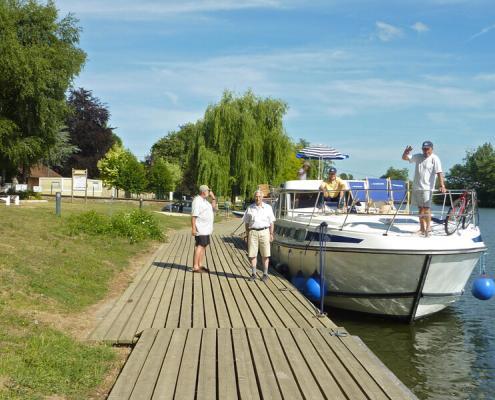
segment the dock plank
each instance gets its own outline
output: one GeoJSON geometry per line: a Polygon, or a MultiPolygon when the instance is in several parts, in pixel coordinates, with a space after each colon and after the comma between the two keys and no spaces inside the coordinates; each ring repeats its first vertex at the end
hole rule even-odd
{"type": "Polygon", "coordinates": [[[276,378],[271,365],[269,357],[267,353],[261,333],[259,329],[251,328],[247,328],[248,339],[253,357],[258,384],[263,398],[277,399],[281,399],[283,398],[280,392],[276,378]]]}
{"type": "Polygon", "coordinates": [[[147,359],[150,350],[159,331],[155,329],[148,329],[142,336],[133,350],[132,355],[132,363],[126,363],[121,373],[108,398],[110,400],[122,400],[129,399],[134,388],[137,379],[147,359]]]}
{"type": "Polygon", "coordinates": [[[200,360],[198,376],[198,381],[197,398],[207,400],[216,400],[217,396],[216,384],[217,378],[216,368],[217,340],[216,329],[204,329],[202,336],[200,360]]]}
{"type": "Polygon", "coordinates": [[[217,330],[218,350],[218,372],[219,370],[218,378],[219,398],[226,399],[230,399],[234,400],[237,399],[237,389],[232,341],[231,333],[231,329],[223,329],[221,328],[217,330]]]}
{"type": "Polygon", "coordinates": [[[148,358],[146,360],[130,397],[131,400],[150,399],[152,396],[159,373],[173,333],[173,329],[166,328],[159,330],[153,343],[152,347],[149,352],[148,358]]]}
{"type": "Polygon", "coordinates": [[[188,333],[184,350],[180,367],[179,375],[177,379],[175,397],[182,400],[193,399],[195,398],[199,360],[202,333],[201,329],[192,328],[188,330],[188,333]]]}
{"type": "MultiPolygon", "coordinates": [[[[269,356],[275,372],[276,378],[284,399],[291,399],[298,400],[303,398],[296,383],[297,377],[293,376],[290,366],[278,339],[274,328],[263,328],[262,333],[269,356]]],[[[303,378],[306,379],[306,373],[303,378]]]]}
{"type": "Polygon", "coordinates": [[[246,331],[245,329],[232,329],[232,335],[235,357],[235,362],[237,374],[237,381],[239,396],[241,400],[255,400],[260,399],[254,366],[249,347],[246,331]]]}
{"type": "Polygon", "coordinates": [[[157,380],[152,398],[154,400],[167,400],[174,399],[175,391],[180,368],[184,350],[184,346],[187,338],[188,330],[183,328],[177,328],[173,330],[172,337],[159,375],[157,380]]]}

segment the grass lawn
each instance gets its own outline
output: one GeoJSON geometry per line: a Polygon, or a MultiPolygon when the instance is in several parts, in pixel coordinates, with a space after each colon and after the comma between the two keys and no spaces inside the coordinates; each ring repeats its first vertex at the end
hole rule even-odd
{"type": "MultiPolygon", "coordinates": [[[[109,372],[118,363],[118,350],[102,344],[88,344],[78,339],[69,321],[77,321],[93,306],[107,297],[112,281],[134,261],[156,248],[159,243],[148,240],[133,244],[126,238],[108,234],[94,235],[82,233],[70,234],[68,227],[70,216],[93,210],[100,214],[111,216],[120,212],[137,208],[137,203],[80,201],[62,202],[62,217],[55,216],[55,204],[52,199],[48,204],[27,205],[6,207],[0,206],[0,399],[78,399],[99,398],[95,394],[109,372]]],[[[190,226],[190,219],[185,217],[172,217],[154,213],[160,229],[164,231],[190,226]]],[[[144,203],[144,209],[151,211],[159,210],[161,206],[157,204],[144,203]]]]}

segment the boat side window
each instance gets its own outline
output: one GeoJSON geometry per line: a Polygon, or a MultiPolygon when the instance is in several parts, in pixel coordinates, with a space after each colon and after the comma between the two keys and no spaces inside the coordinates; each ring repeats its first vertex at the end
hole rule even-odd
{"type": "Polygon", "coordinates": [[[295,204],[294,202],[295,207],[293,208],[313,208],[315,205],[318,195],[318,193],[297,193],[295,197],[295,204]]]}
{"type": "Polygon", "coordinates": [[[317,232],[308,231],[306,235],[306,240],[309,241],[319,241],[319,233],[317,232]]]}
{"type": "Polygon", "coordinates": [[[296,229],[294,228],[290,228],[289,230],[288,228],[287,235],[288,237],[293,238],[295,237],[295,233],[296,229]]]}
{"type": "Polygon", "coordinates": [[[295,233],[295,239],[298,241],[304,241],[306,237],[306,230],[304,229],[297,229],[295,233]]]}

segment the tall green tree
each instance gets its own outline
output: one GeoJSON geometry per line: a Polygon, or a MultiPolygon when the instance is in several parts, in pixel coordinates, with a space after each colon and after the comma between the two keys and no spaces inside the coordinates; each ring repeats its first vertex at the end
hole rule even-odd
{"type": "Polygon", "coordinates": [[[69,15],[59,20],[57,9],[53,1],[42,3],[35,0],[0,0],[0,169],[16,170],[20,166],[23,172],[20,179],[25,179],[30,167],[46,157],[50,149],[58,143],[60,131],[64,124],[68,109],[65,98],[65,94],[74,77],[79,73],[85,60],[85,53],[78,47],[80,30],[74,17],[69,15]]]}
{"type": "Polygon", "coordinates": [[[233,93],[225,91],[219,104],[208,106],[203,120],[193,126],[193,142],[190,147],[188,169],[193,172],[194,184],[206,183],[212,187],[218,195],[239,195],[250,196],[259,183],[279,184],[284,178],[284,166],[292,149],[290,141],[284,130],[282,120],[288,106],[282,101],[269,98],[258,98],[250,90],[241,97],[236,97],[233,93]]]}
{"type": "Polygon", "coordinates": [[[155,193],[156,199],[164,199],[167,193],[174,190],[174,186],[173,177],[171,172],[167,163],[163,158],[158,157],[154,159],[152,164],[149,169],[148,176],[148,188],[155,193]]]}
{"type": "Polygon", "coordinates": [[[485,207],[495,207],[495,149],[491,143],[486,143],[472,151],[466,152],[466,156],[463,164],[455,164],[446,175],[447,187],[451,189],[463,189],[476,188],[478,195],[480,206],[485,207]]]}
{"type": "Polygon", "coordinates": [[[71,112],[66,119],[67,127],[72,143],[78,147],[79,151],[72,154],[58,171],[65,176],[71,176],[72,168],[81,169],[87,169],[89,178],[95,178],[99,176],[99,171],[97,165],[98,161],[103,158],[110,148],[119,140],[113,130],[109,125],[109,120],[110,114],[108,108],[96,97],[90,91],[82,88],[69,91],[68,102],[71,112]]]}
{"type": "Polygon", "coordinates": [[[101,177],[105,184],[114,188],[125,191],[128,198],[130,194],[139,194],[144,192],[147,186],[146,172],[144,166],[131,152],[118,145],[114,145],[98,163],[101,177]]]}
{"type": "Polygon", "coordinates": [[[389,167],[385,173],[385,174],[380,177],[381,178],[388,178],[396,180],[402,180],[407,182],[408,180],[408,169],[406,168],[398,169],[393,167],[389,167]]]}
{"type": "Polygon", "coordinates": [[[128,150],[124,152],[117,180],[117,188],[122,189],[125,191],[127,198],[131,194],[140,194],[144,192],[147,186],[146,172],[144,165],[128,150]]]}

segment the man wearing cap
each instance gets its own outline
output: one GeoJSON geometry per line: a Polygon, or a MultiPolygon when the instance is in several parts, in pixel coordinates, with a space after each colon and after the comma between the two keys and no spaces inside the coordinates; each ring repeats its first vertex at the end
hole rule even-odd
{"type": "Polygon", "coordinates": [[[344,182],[341,178],[337,177],[337,171],[335,167],[330,167],[328,174],[328,179],[321,184],[320,190],[324,192],[324,198],[325,202],[331,202],[340,204],[340,202],[344,195],[344,191],[346,190],[346,186],[344,182]]]}
{"type": "Polygon", "coordinates": [[[412,203],[419,207],[419,211],[420,229],[419,233],[427,237],[429,235],[431,222],[431,211],[432,193],[435,187],[436,178],[438,175],[441,193],[446,193],[445,183],[442,170],[441,162],[438,156],[433,153],[433,143],[430,141],[424,141],[422,145],[422,153],[411,155],[412,147],[408,145],[403,152],[402,159],[415,164],[415,174],[412,189],[412,203]]]}
{"type": "Polygon", "coordinates": [[[207,268],[201,265],[204,257],[206,247],[210,244],[210,236],[213,231],[214,214],[213,209],[216,208],[216,199],[213,193],[206,184],[199,187],[199,194],[194,199],[192,203],[191,220],[192,234],[195,238],[195,244],[193,260],[193,272],[208,272],[207,268]],[[211,197],[211,204],[206,198],[211,197]]]}
{"type": "Polygon", "coordinates": [[[298,179],[301,180],[306,180],[310,167],[310,163],[307,161],[305,161],[303,165],[298,171],[298,179]]]}
{"type": "Polygon", "coordinates": [[[256,280],[256,269],[258,249],[261,254],[264,271],[262,281],[268,280],[268,267],[270,254],[270,244],[273,240],[274,226],[275,217],[271,206],[263,202],[263,194],[261,190],[257,190],[254,194],[255,202],[248,207],[243,218],[247,235],[248,245],[248,256],[251,262],[252,270],[250,281],[256,280]]]}

